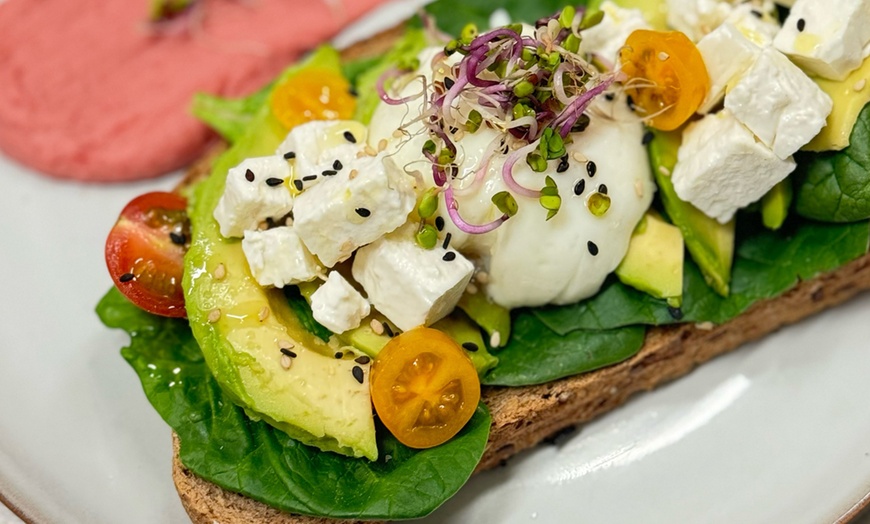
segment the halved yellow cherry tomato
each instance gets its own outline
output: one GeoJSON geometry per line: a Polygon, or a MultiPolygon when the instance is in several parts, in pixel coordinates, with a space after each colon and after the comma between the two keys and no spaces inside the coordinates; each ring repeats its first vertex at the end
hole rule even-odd
{"type": "Polygon", "coordinates": [[[651,116],[646,124],[658,129],[668,131],[676,129],[689,119],[702,103],[709,89],[709,77],[702,56],[694,44],[683,33],[675,31],[665,32],[646,30],[635,30],[628,38],[620,53],[623,72],[630,78],[626,84],[626,91],[643,114],[651,116]]]}
{"type": "Polygon", "coordinates": [[[370,379],[371,394],[375,409],[382,422],[398,440],[409,447],[421,449],[433,447],[445,442],[457,434],[473,415],[480,399],[480,383],[474,366],[461,347],[442,331],[421,327],[406,332],[392,339],[381,351],[373,363],[370,379]]]}
{"type": "Polygon", "coordinates": [[[275,117],[288,129],[311,120],[330,120],[351,118],[357,101],[350,91],[350,84],[340,73],[324,68],[304,72],[290,77],[275,87],[270,97],[270,106],[275,117]]]}

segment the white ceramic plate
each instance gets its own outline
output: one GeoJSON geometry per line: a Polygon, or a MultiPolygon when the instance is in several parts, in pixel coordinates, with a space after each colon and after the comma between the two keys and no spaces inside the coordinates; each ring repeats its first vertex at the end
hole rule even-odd
{"type": "MultiPolygon", "coordinates": [[[[558,442],[515,458],[508,467],[477,476],[463,491],[424,523],[502,522],[519,523],[546,522],[833,522],[850,511],[870,489],[870,295],[707,364],[689,376],[641,397],[558,442]]],[[[104,267],[102,248],[106,234],[126,201],[147,190],[172,188],[178,175],[150,182],[109,186],[84,185],[47,179],[0,157],[0,387],[0,496],[35,523],[181,523],[187,521],[170,480],[170,431],[149,405],[134,374],[118,353],[127,336],[103,327],[92,311],[111,283],[104,267]]],[[[6,510],[0,510],[0,523],[17,521],[6,510]]],[[[383,10],[374,19],[387,26],[383,10]]]]}

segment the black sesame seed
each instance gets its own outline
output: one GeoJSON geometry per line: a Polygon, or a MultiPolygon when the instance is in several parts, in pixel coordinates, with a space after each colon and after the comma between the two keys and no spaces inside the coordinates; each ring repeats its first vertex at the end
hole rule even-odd
{"type": "Polygon", "coordinates": [[[585,188],[585,179],[581,179],[576,182],[576,183],[573,190],[575,195],[580,196],[584,192],[585,188]]]}
{"type": "Polygon", "coordinates": [[[247,181],[252,182],[255,180],[255,176],[251,169],[247,169],[245,174],[245,178],[247,181]]]}
{"type": "Polygon", "coordinates": [[[449,128],[450,133],[453,134],[457,133],[459,129],[457,128],[459,127],[451,126],[449,128]]]}
{"type": "Polygon", "coordinates": [[[654,139],[654,134],[650,131],[646,131],[643,136],[642,141],[642,145],[646,146],[647,145],[654,139]]]}
{"type": "Polygon", "coordinates": [[[597,245],[593,242],[588,240],[587,244],[587,248],[589,252],[592,256],[597,256],[599,249],[597,245]]]}
{"type": "Polygon", "coordinates": [[[437,216],[435,220],[435,224],[436,228],[438,231],[442,231],[445,225],[445,222],[443,217],[439,216],[437,216]]]}
{"type": "Polygon", "coordinates": [[[444,84],[447,89],[451,89],[455,84],[455,82],[452,78],[448,77],[445,77],[444,82],[444,84]]]}
{"type": "Polygon", "coordinates": [[[335,359],[342,359],[344,356],[343,352],[336,352],[334,355],[335,359]]]}
{"type": "Polygon", "coordinates": [[[271,177],[266,180],[266,184],[271,187],[275,187],[279,186],[283,183],[283,179],[274,177],[271,177]]]}
{"type": "Polygon", "coordinates": [[[337,159],[336,159],[333,164],[333,169],[337,171],[342,169],[343,167],[342,163],[337,159]]]}
{"type": "Polygon", "coordinates": [[[125,273],[119,277],[119,281],[123,283],[129,282],[135,278],[135,275],[132,273],[125,273]]]}
{"type": "Polygon", "coordinates": [[[371,215],[371,211],[366,208],[356,208],[355,211],[358,215],[364,218],[366,218],[370,216],[371,215]]]}
{"type": "Polygon", "coordinates": [[[605,99],[608,101],[613,101],[615,97],[615,94],[611,92],[605,94],[605,99]]]}
{"type": "Polygon", "coordinates": [[[296,358],[297,354],[293,351],[289,349],[285,348],[280,348],[280,352],[284,355],[285,355],[291,358],[296,358]]]}
{"type": "Polygon", "coordinates": [[[446,235],[442,244],[442,249],[447,249],[449,246],[450,242],[452,238],[452,235],[449,231],[446,235]]]}
{"type": "Polygon", "coordinates": [[[356,362],[363,365],[367,364],[371,361],[370,357],[364,355],[355,359],[355,363],[356,362]]]}
{"type": "Polygon", "coordinates": [[[598,192],[604,195],[606,195],[608,191],[608,189],[606,185],[605,184],[601,184],[598,188],[598,192]]]}
{"type": "Polygon", "coordinates": [[[355,379],[361,384],[363,383],[364,379],[364,373],[362,369],[358,366],[354,366],[352,369],[352,374],[355,379]]]}
{"type": "Polygon", "coordinates": [[[568,170],[569,167],[568,156],[566,155],[561,158],[560,162],[557,167],[556,172],[558,173],[562,173],[568,170]]]}
{"type": "Polygon", "coordinates": [[[806,24],[805,19],[801,18],[797,20],[797,30],[800,32],[804,31],[806,24]]]}
{"type": "Polygon", "coordinates": [[[290,160],[296,158],[296,153],[293,151],[289,151],[285,153],[284,152],[283,158],[287,160],[290,160]]]}
{"type": "Polygon", "coordinates": [[[309,175],[302,178],[303,183],[304,182],[316,180],[317,176],[318,175],[309,175]]]}
{"type": "Polygon", "coordinates": [[[391,338],[395,336],[394,332],[393,331],[389,324],[385,322],[383,322],[384,333],[389,337],[391,338]]]}
{"type": "Polygon", "coordinates": [[[762,12],[756,9],[752,9],[754,10],[751,10],[751,14],[760,19],[764,16],[763,15],[762,12]]]}
{"type": "Polygon", "coordinates": [[[169,232],[169,236],[173,244],[180,245],[184,245],[186,241],[185,236],[186,235],[174,232],[169,232]]]}
{"type": "Polygon", "coordinates": [[[587,173],[589,177],[594,177],[597,171],[597,165],[592,161],[588,161],[586,167],[587,173]]]}
{"type": "Polygon", "coordinates": [[[323,176],[333,176],[337,174],[337,171],[331,170],[324,170],[322,173],[323,176]]]}
{"type": "Polygon", "coordinates": [[[631,95],[627,95],[626,101],[628,108],[632,111],[636,110],[635,109],[635,104],[633,99],[631,95]]]}
{"type": "Polygon", "coordinates": [[[466,350],[470,352],[475,352],[479,350],[478,345],[472,342],[463,342],[462,347],[466,350]]]}
{"type": "Polygon", "coordinates": [[[298,191],[302,191],[304,186],[302,181],[297,179],[293,181],[294,186],[298,191]]]}
{"type": "Polygon", "coordinates": [[[668,306],[668,311],[672,318],[676,320],[681,320],[683,317],[683,313],[681,309],[676,307],[668,306]]]}
{"type": "Polygon", "coordinates": [[[456,256],[455,252],[450,251],[450,252],[445,253],[443,257],[442,256],[442,260],[447,261],[447,262],[455,260],[456,256]]]}
{"type": "Polygon", "coordinates": [[[353,134],[349,131],[344,131],[343,135],[346,140],[351,143],[355,143],[358,141],[357,140],[353,134]]]}

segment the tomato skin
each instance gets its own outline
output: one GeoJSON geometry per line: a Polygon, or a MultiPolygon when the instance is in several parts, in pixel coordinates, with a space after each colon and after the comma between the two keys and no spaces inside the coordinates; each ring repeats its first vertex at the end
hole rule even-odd
{"type": "Polygon", "coordinates": [[[474,366],[462,348],[446,334],[435,329],[420,327],[401,334],[394,338],[381,350],[373,364],[370,377],[371,396],[378,416],[387,429],[402,443],[416,449],[430,448],[446,442],[462,429],[475,412],[480,399],[480,382],[474,366]]]}
{"type": "Polygon", "coordinates": [[[186,317],[181,282],[184,256],[190,236],[186,210],[186,199],[173,193],[153,192],[137,196],[124,208],[105,242],[105,258],[107,267],[115,285],[126,297],[139,307],[154,314],[171,317],[186,317]]]}
{"type": "Polygon", "coordinates": [[[702,57],[697,48],[685,34],[675,31],[665,32],[646,30],[636,30],[628,38],[620,53],[623,73],[629,77],[625,90],[632,98],[634,103],[647,115],[653,115],[646,123],[651,127],[665,131],[677,129],[691,117],[703,102],[709,89],[710,80],[702,57]],[[632,83],[639,83],[640,87],[631,87],[632,83]]]}

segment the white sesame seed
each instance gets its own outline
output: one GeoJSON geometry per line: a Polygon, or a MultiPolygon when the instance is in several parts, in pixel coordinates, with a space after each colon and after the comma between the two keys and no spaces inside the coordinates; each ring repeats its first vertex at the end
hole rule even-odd
{"type": "Polygon", "coordinates": [[[619,391],[617,387],[616,386],[612,386],[609,390],[610,395],[616,395],[618,392],[619,391]]]}
{"type": "Polygon", "coordinates": [[[662,51],[658,53],[658,57],[660,61],[666,61],[669,57],[668,53],[662,51]]]}
{"type": "Polygon", "coordinates": [[[386,139],[381,139],[378,143],[378,150],[379,152],[384,151],[387,147],[388,143],[386,139]]]}
{"type": "Polygon", "coordinates": [[[293,226],[294,222],[293,218],[288,216],[285,220],[285,226],[289,226],[287,227],[293,226]]]}
{"type": "Polygon", "coordinates": [[[264,321],[268,318],[270,314],[270,310],[267,306],[263,306],[259,312],[258,314],[258,318],[260,322],[264,321]]]}
{"type": "Polygon", "coordinates": [[[370,325],[373,332],[378,335],[382,335],[384,332],[384,327],[382,323],[376,319],[372,319],[370,325]]]}
{"type": "Polygon", "coordinates": [[[670,176],[671,174],[670,170],[667,167],[663,166],[659,166],[658,169],[661,174],[665,176],[670,176]]]}
{"type": "Polygon", "coordinates": [[[214,279],[219,281],[224,279],[226,276],[226,268],[223,263],[219,263],[213,272],[214,279]]]}
{"type": "Polygon", "coordinates": [[[582,163],[587,161],[587,159],[582,153],[578,152],[575,151],[572,155],[572,157],[575,161],[580,162],[582,163]]]}
{"type": "Polygon", "coordinates": [[[853,90],[857,92],[859,92],[863,90],[867,83],[866,79],[859,79],[853,86],[853,90]]]}
{"type": "Polygon", "coordinates": [[[494,348],[500,347],[501,340],[500,336],[500,332],[496,331],[494,332],[493,332],[490,338],[490,346],[494,348]]]}
{"type": "Polygon", "coordinates": [[[352,169],[349,173],[349,177],[348,175],[349,180],[352,180],[357,177],[359,173],[357,169],[352,169]]]}
{"type": "Polygon", "coordinates": [[[286,370],[290,368],[292,364],[292,359],[287,355],[282,355],[280,362],[281,366],[286,370]]]}
{"type": "Polygon", "coordinates": [[[484,271],[481,271],[476,274],[475,278],[479,283],[484,284],[488,283],[489,281],[489,277],[488,273],[484,271]]]}
{"type": "Polygon", "coordinates": [[[404,134],[401,129],[397,129],[393,131],[392,136],[395,138],[401,138],[405,135],[404,134]]]}
{"type": "Polygon", "coordinates": [[[288,340],[284,339],[278,341],[278,345],[279,349],[288,349],[286,350],[292,349],[295,345],[294,343],[288,340]]]}
{"type": "Polygon", "coordinates": [[[642,183],[640,179],[636,180],[634,186],[636,194],[640,199],[644,196],[644,189],[642,183]]]}
{"type": "Polygon", "coordinates": [[[478,292],[478,288],[473,283],[469,283],[466,288],[466,292],[472,295],[476,294],[478,292]]]}
{"type": "Polygon", "coordinates": [[[216,308],[216,309],[211,310],[208,315],[207,319],[209,323],[215,323],[220,320],[221,316],[221,310],[216,308]]]}
{"type": "Polygon", "coordinates": [[[460,129],[454,135],[454,140],[456,141],[460,141],[464,138],[465,134],[465,132],[464,131],[460,129]]]}
{"type": "Polygon", "coordinates": [[[377,151],[371,146],[370,145],[366,145],[365,149],[365,153],[369,156],[375,156],[377,155],[377,151]]]}
{"type": "Polygon", "coordinates": [[[358,152],[357,151],[356,158],[361,158],[365,156],[368,156],[368,154],[366,150],[362,150],[358,152]]]}
{"type": "Polygon", "coordinates": [[[707,321],[703,322],[694,324],[696,328],[700,330],[708,331],[712,330],[715,326],[713,322],[707,321]]]}
{"type": "Polygon", "coordinates": [[[268,223],[265,221],[261,221],[258,225],[258,230],[262,230],[261,231],[269,229],[268,228],[268,223]]]}

